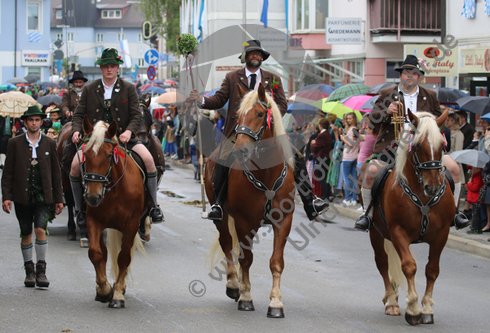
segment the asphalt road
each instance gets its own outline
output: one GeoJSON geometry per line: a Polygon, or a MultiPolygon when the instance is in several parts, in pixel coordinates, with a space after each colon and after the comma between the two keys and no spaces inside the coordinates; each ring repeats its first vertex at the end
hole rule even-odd
{"type": "MultiPolygon", "coordinates": [[[[490,260],[446,248],[442,254],[440,275],[435,285],[434,298],[435,324],[415,328],[408,325],[403,318],[385,316],[382,301],[384,290],[381,278],[375,266],[368,235],[352,230],[353,220],[337,216],[332,224],[314,224],[319,233],[305,238],[294,229],[307,220],[301,205],[297,206],[290,243],[286,245],[284,271],[281,286],[286,317],[282,319],[268,319],[266,315],[272,281],[269,266],[272,244],[272,236],[266,227],[260,230],[260,243],[255,246],[251,278],[255,312],[238,312],[236,303],[225,295],[225,281],[215,281],[209,276],[210,268],[206,264],[206,251],[217,233],[212,222],[200,218],[200,208],[188,203],[200,199],[200,187],[190,170],[174,169],[166,171],[161,185],[159,201],[166,215],[166,223],[153,226],[151,240],[146,246],[148,259],[137,252],[132,267],[132,282],[126,291],[126,309],[109,309],[107,305],[95,301],[95,272],[85,249],[79,248],[78,242],[66,241],[66,211],[50,225],[47,275],[51,283],[48,290],[23,287],[24,273],[16,217],[0,212],[0,332],[272,332],[413,332],[417,330],[436,332],[488,332],[486,317],[489,306],[488,278],[490,274],[490,260]],[[175,194],[183,198],[167,196],[175,194]]],[[[424,268],[428,254],[428,247],[423,244],[411,247],[419,267],[416,285],[420,300],[425,288],[424,268]]],[[[401,290],[399,301],[403,315],[405,306],[405,291],[401,290]]]]}

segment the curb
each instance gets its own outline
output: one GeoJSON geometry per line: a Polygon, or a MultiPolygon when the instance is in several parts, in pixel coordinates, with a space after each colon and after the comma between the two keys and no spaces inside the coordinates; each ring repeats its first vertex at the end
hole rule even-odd
{"type": "MultiPolygon", "coordinates": [[[[447,242],[445,246],[451,249],[466,253],[479,256],[490,260],[490,245],[486,245],[473,240],[449,234],[447,242]]],[[[340,204],[335,203],[331,203],[333,210],[341,216],[351,219],[356,220],[359,216],[361,212],[349,208],[345,208],[340,204]]],[[[174,160],[169,160],[165,162],[172,167],[184,169],[188,169],[193,171],[194,169],[192,164],[185,164],[181,162],[174,160]]]]}
{"type": "MultiPolygon", "coordinates": [[[[472,240],[466,239],[462,237],[456,236],[449,234],[447,242],[445,247],[463,252],[474,255],[490,259],[490,245],[486,245],[472,240]]],[[[360,213],[361,212],[350,209],[345,208],[340,204],[333,204],[336,210],[340,213],[339,215],[355,220],[359,217],[360,213]]]]}

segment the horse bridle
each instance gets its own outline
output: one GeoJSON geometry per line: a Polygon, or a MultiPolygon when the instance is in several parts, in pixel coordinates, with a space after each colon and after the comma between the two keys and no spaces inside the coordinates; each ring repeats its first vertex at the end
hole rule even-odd
{"type": "Polygon", "coordinates": [[[439,160],[432,160],[424,162],[420,162],[419,158],[418,157],[416,149],[414,147],[414,152],[413,156],[414,162],[410,158],[409,161],[410,163],[414,169],[419,183],[423,182],[422,174],[422,170],[440,170],[440,174],[441,173],[443,172],[445,167],[442,164],[442,153],[441,155],[441,159],[439,160]]]}
{"type": "MultiPolygon", "coordinates": [[[[273,118],[271,113],[270,105],[262,101],[258,100],[255,102],[265,107],[267,112],[265,116],[261,127],[257,133],[249,127],[244,125],[237,126],[235,139],[238,134],[243,134],[247,135],[252,138],[255,142],[255,146],[254,150],[257,157],[258,158],[260,151],[265,151],[265,148],[259,149],[260,142],[263,134],[264,134],[265,130],[268,126],[268,118],[270,121],[270,125],[269,127],[272,133],[273,129],[273,118]]],[[[275,148],[274,146],[269,148],[275,148]]]]}
{"type": "MultiPolygon", "coordinates": [[[[127,167],[127,146],[125,143],[125,163],[123,172],[117,181],[109,187],[107,186],[110,182],[109,177],[113,167],[114,163],[114,154],[112,154],[109,169],[105,176],[97,173],[90,173],[86,171],[85,163],[81,163],[82,167],[81,169],[82,175],[82,184],[85,188],[86,186],[85,182],[98,182],[103,183],[103,187],[102,196],[107,192],[114,188],[124,175],[127,167]]],[[[116,149],[117,141],[109,140],[111,139],[104,138],[104,142],[109,143],[113,145],[113,150],[116,149]]]]}

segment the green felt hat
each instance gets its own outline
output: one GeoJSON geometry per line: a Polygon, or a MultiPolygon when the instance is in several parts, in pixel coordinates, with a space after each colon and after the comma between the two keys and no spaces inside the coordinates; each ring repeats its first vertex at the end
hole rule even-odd
{"type": "Polygon", "coordinates": [[[27,111],[21,116],[21,119],[24,120],[31,116],[39,116],[42,118],[40,119],[46,118],[46,113],[45,115],[37,105],[33,105],[33,106],[28,107],[27,111]]]}
{"type": "Polygon", "coordinates": [[[113,48],[107,48],[102,52],[101,57],[94,63],[99,66],[103,65],[114,64],[119,65],[124,64],[124,61],[123,61],[121,56],[118,55],[118,53],[117,49],[113,48]]]}

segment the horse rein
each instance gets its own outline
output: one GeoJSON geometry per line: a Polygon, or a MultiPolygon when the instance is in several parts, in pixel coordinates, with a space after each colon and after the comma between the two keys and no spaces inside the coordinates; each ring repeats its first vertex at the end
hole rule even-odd
{"type": "MultiPolygon", "coordinates": [[[[111,156],[111,161],[109,169],[105,176],[97,173],[90,173],[86,172],[85,164],[84,161],[80,162],[80,158],[78,154],[77,155],[79,159],[79,163],[81,166],[82,180],[82,184],[85,188],[86,186],[85,182],[99,182],[103,183],[103,192],[102,196],[107,192],[113,189],[124,176],[127,168],[127,143],[124,144],[125,152],[125,163],[124,167],[123,172],[115,183],[108,187],[108,185],[110,182],[109,178],[114,162],[114,155],[111,156]]],[[[114,149],[112,150],[116,149],[117,143],[112,140],[104,138],[104,142],[113,144],[114,149]]]]}

